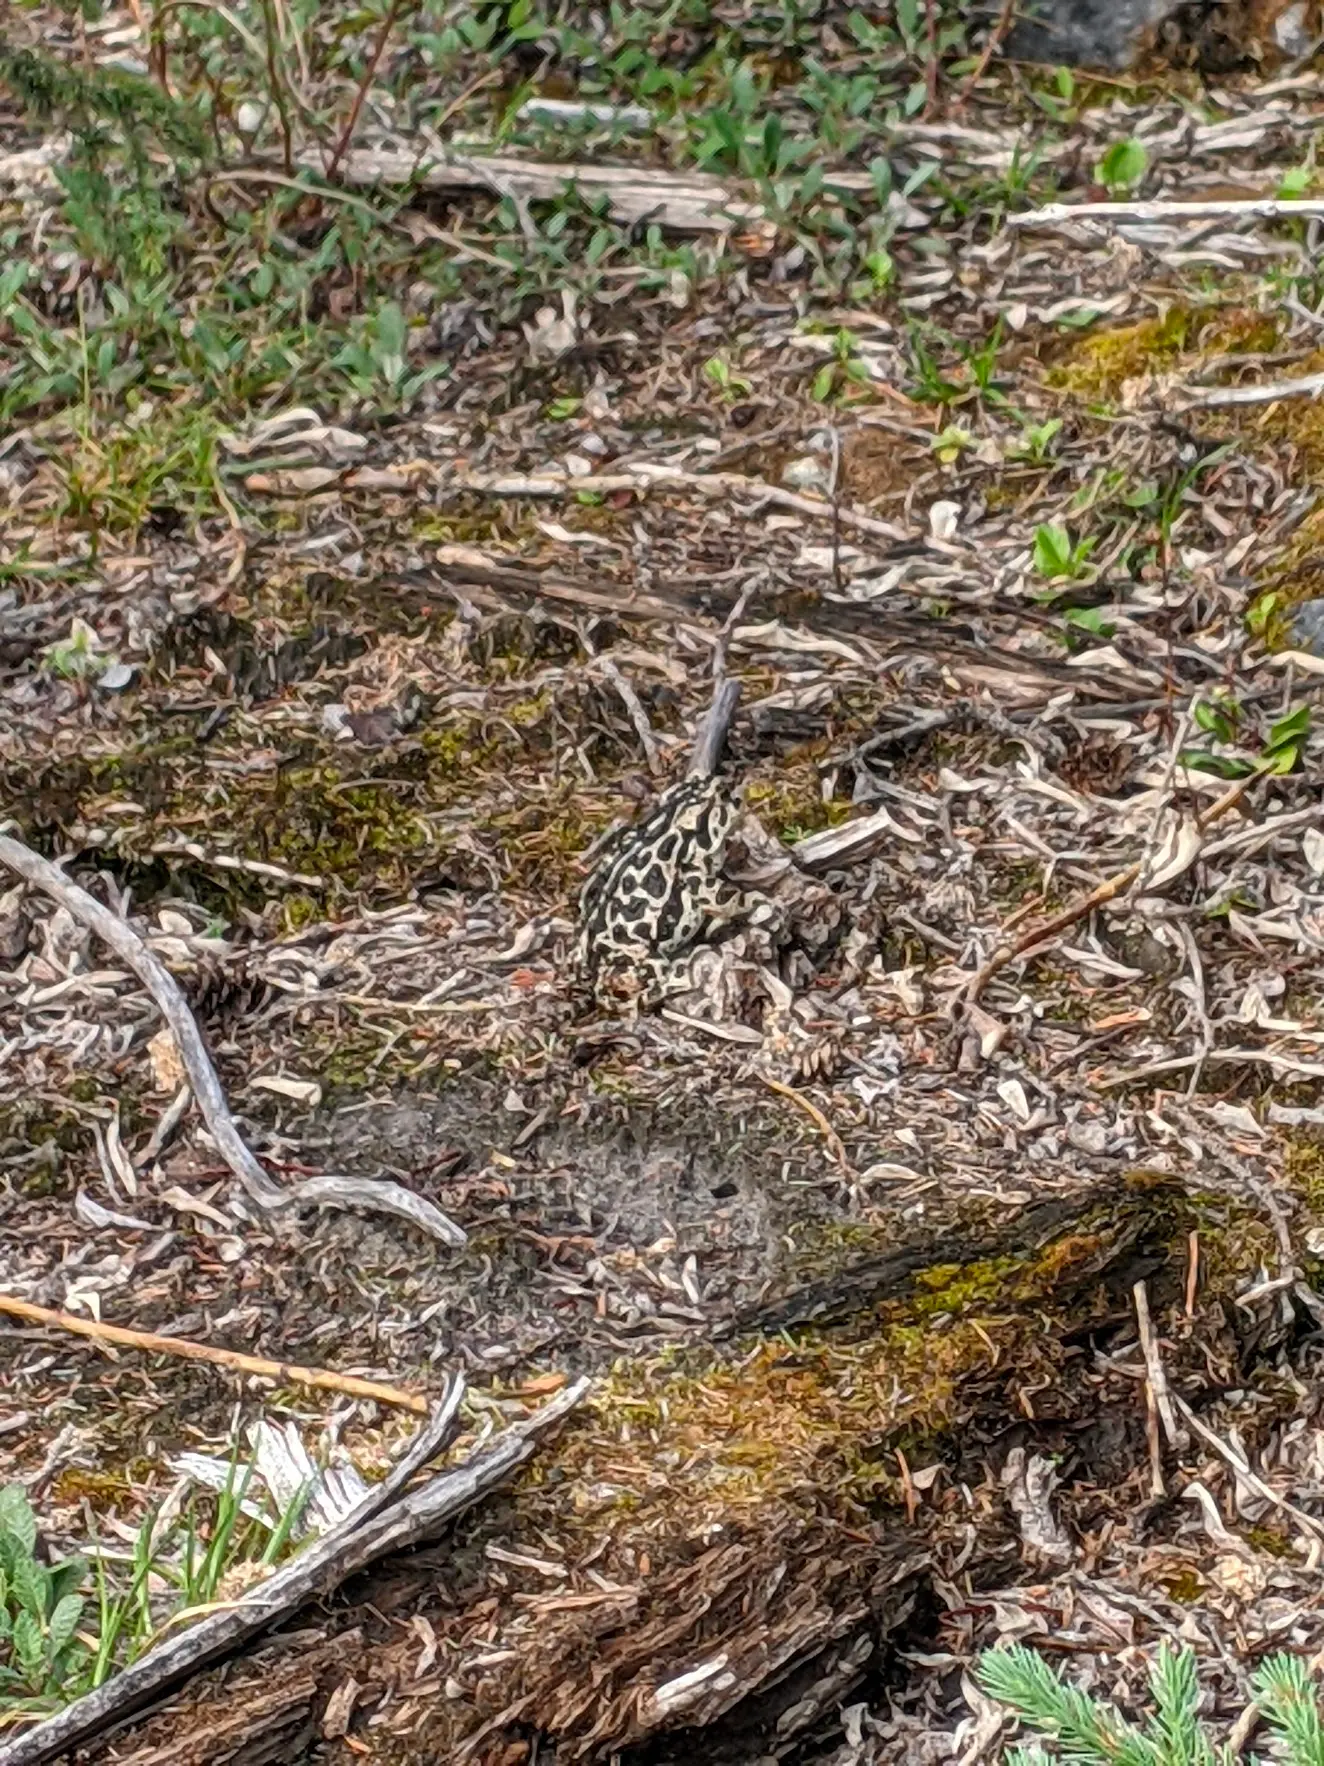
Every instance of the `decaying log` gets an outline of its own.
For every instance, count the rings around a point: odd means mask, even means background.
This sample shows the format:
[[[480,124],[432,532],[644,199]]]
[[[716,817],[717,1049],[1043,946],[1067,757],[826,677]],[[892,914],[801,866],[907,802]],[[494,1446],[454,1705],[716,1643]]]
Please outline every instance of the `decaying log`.
[[[652,1760],[786,1758],[800,1733],[841,1704],[910,1639],[906,1630],[928,1574],[936,1506],[908,1513],[895,1470],[895,1443],[976,1483],[1010,1412],[1030,1416],[1028,1447],[1052,1456],[1097,1424],[1101,1396],[1079,1343],[1129,1311],[1133,1282],[1147,1281],[1157,1321],[1181,1301],[1191,1211],[1177,1182],[1138,1175],[1074,1197],[1059,1196],[991,1226],[972,1218],[922,1241],[843,1261],[837,1269],[733,1321],[735,1345],[692,1344],[681,1363],[661,1357],[618,1366],[582,1417],[503,1503],[475,1510],[439,1559],[395,1563],[339,1621],[371,1638],[377,1603],[415,1616],[383,1642],[361,1644],[344,1670],[364,1688],[355,1737],[373,1758],[499,1766],[532,1737],[546,1738],[560,1761],[600,1762],[638,1747]],[[315,1734],[329,1687],[310,1700],[304,1661],[325,1643],[320,1635],[302,1649],[291,1639],[276,1666],[289,1694],[265,1707],[274,1749],[298,1714]],[[1143,1404],[1134,1381],[1120,1381],[1110,1436],[1145,1454]],[[120,1766],[160,1762],[164,1717],[116,1744]],[[188,1735],[203,1737],[236,1683],[193,1691]],[[1001,1563],[1017,1532],[1010,1513],[1004,1530],[982,1527],[975,1551]],[[190,1745],[186,1766],[218,1766],[235,1751],[230,1739]],[[1033,1414],[1017,1404],[1029,1387]]]

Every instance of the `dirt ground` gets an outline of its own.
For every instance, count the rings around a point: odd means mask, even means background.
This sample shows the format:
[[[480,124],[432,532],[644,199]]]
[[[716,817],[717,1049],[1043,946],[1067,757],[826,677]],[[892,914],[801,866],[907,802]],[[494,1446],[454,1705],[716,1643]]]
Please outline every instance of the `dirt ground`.
[[[443,7],[354,19],[239,8],[247,38],[170,23],[162,65],[139,7],[83,22],[34,6],[0,64],[0,224],[14,271],[0,273],[0,801],[10,831],[130,920],[183,986],[233,1110],[275,1180],[329,1171],[397,1180],[464,1229],[458,1249],[375,1212],[258,1209],[179,1096],[184,1071],[142,985],[51,897],[0,878],[0,1290],[67,1314],[389,1382],[435,1400],[454,1371],[469,1381],[459,1453],[582,1373],[590,1395],[517,1480],[433,1541],[361,1575],[79,1755],[100,1762],[771,1762],[995,1761],[1009,1730],[972,1671],[992,1643],[1027,1639],[1130,1710],[1162,1640],[1190,1644],[1225,1735],[1265,1651],[1324,1647],[1317,1569],[1324,1516],[1318,1325],[1324,837],[1318,783],[1319,214],[1265,214],[1270,199],[1313,200],[1324,93],[1316,62],[1240,48],[1231,70],[1166,65],[1107,80],[1004,62],[942,7],[922,26],[705,8],[596,26],[571,8],[475,44]],[[23,1483],[55,1555],[110,1539],[125,1559],[191,1451],[231,1458],[262,1416],[376,1480],[417,1427],[399,1408],[0,1321],[0,1483]],[[630,1016],[585,996],[571,965],[578,888],[599,838],[682,772],[719,659],[743,687],[725,766],[744,806],[726,869],[746,908],[661,1008]],[[659,181],[722,177],[739,224],[647,222],[472,169],[485,145],[525,164],[614,162]],[[88,166],[93,116],[121,73],[176,97],[212,92],[219,159],[140,108],[109,198]],[[463,147],[468,190],[370,186],[355,166],[428,128]],[[655,106],[656,132],[562,137],[518,108],[534,97]],[[242,59],[266,29],[279,52],[274,98],[252,130],[241,101],[270,70]],[[14,51],[52,56],[86,83],[43,100]],[[0,1711],[22,1729],[32,1694],[0,1681]],[[1150,210],[1052,214],[1109,198]]]

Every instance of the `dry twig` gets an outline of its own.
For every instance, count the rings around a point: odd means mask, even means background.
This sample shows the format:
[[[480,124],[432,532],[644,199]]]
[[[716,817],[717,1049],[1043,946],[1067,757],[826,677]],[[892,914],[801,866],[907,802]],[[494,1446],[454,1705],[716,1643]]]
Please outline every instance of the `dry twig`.
[[[392,1182],[331,1174],[308,1177],[286,1191],[273,1182],[239,1133],[195,1020],[174,977],[128,924],[63,875],[57,867],[14,838],[0,834],[0,864],[60,903],[77,923],[91,930],[134,972],[155,1001],[173,1035],[200,1112],[222,1157],[256,1205],[268,1211],[315,1204],[376,1210],[408,1220],[443,1243],[461,1248],[467,1241],[464,1231],[431,1203]]]
[[[849,1162],[844,1145],[825,1114],[808,1098],[788,1084],[766,1075],[761,1075],[762,1081],[770,1090],[792,1102],[811,1119],[823,1134],[830,1154],[844,1171],[849,1171]]]
[[[278,1382],[334,1391],[428,1414],[427,1400],[398,1387],[329,1370],[284,1363],[185,1339],[82,1319],[68,1313],[40,1306],[0,1293],[0,1313],[33,1323],[58,1328],[92,1341],[209,1363]]]

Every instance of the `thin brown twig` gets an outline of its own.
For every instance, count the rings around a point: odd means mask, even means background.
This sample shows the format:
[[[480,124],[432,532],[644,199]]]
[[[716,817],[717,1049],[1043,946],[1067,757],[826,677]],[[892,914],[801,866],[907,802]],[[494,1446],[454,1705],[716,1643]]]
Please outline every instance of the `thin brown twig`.
[[[281,126],[283,168],[286,175],[292,175],[294,166],[292,129],[287,100],[286,82],[282,70],[278,64],[278,32],[271,0],[262,0],[262,8],[268,81]]]
[[[954,109],[957,114],[963,111],[975,88],[986,72],[992,59],[1005,39],[1015,14],[1016,0],[1003,0],[1003,6],[978,60],[957,98]]]
[[[961,997],[967,1005],[978,1000],[989,981],[1006,966],[1031,949],[1054,938],[1088,916],[1094,909],[1111,901],[1128,889],[1141,875],[1144,861],[1136,861],[1104,881],[1046,921],[1033,926],[1018,939],[995,949],[973,977]],[[1239,802],[1257,775],[1251,775],[1237,781],[1198,818],[1201,831],[1211,826]]]
[[[809,1116],[822,1133],[832,1156],[845,1172],[849,1170],[849,1162],[844,1145],[822,1110],[803,1094],[788,1084],[766,1075],[761,1075],[762,1081],[770,1090],[792,1102]]]
[[[92,1321],[0,1294],[0,1312],[27,1322],[57,1328],[96,1342],[204,1362],[282,1383],[324,1389],[400,1407],[421,1415],[429,1414],[427,1400],[398,1387],[329,1370],[280,1362],[185,1339]]]
[[[357,88],[348,118],[326,168],[327,180],[333,178],[350,144],[357,127],[363,104],[401,9],[401,0],[391,0],[380,30]]]

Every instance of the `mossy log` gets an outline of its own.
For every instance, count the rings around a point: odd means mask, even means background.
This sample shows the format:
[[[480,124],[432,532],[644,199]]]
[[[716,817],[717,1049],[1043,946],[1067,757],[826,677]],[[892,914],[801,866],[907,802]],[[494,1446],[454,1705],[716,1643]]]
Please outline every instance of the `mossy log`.
[[[944,1521],[940,1504],[916,1502],[910,1471],[937,1466],[952,1482],[979,1482],[1014,1440],[1051,1453],[1073,1445],[1099,1483],[1122,1477],[1145,1456],[1142,1390],[1131,1385],[1105,1420],[1086,1345],[1129,1320],[1134,1283],[1146,1280],[1155,1316],[1182,1301],[1191,1231],[1201,1232],[1208,1281],[1232,1283],[1264,1248],[1264,1230],[1161,1179],[1139,1175],[1083,1198],[1035,1204],[1010,1223],[858,1260],[732,1324],[728,1342],[697,1342],[606,1370],[590,1402],[508,1495],[465,1520],[447,1539],[348,1589],[322,1621],[197,1684],[193,1698],[117,1741],[116,1760],[146,1766],[168,1742],[173,1761],[302,1759],[323,1748],[329,1699],[354,1680],[354,1757],[410,1764],[459,1759],[514,1766],[541,1737],[563,1761],[792,1758],[817,1720],[881,1671],[914,1628]],[[974,1581],[1013,1567],[1020,1543],[1010,1520],[985,1519],[965,1568]],[[1208,1289],[1201,1310],[1204,1349],[1225,1355],[1223,1312]],[[1112,1466],[1090,1448],[1108,1436]],[[327,1632],[344,1645],[328,1655]]]

